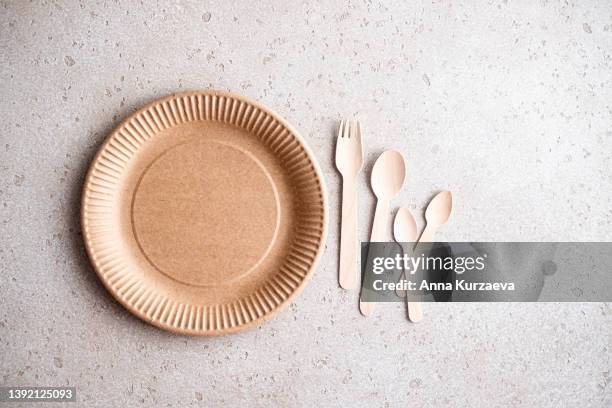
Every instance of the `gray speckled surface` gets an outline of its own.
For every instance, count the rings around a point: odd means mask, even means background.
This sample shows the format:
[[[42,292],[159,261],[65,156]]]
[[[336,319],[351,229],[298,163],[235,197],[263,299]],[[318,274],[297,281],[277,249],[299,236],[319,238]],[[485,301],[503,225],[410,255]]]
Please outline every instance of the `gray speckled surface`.
[[[392,146],[403,151],[409,163],[409,184],[396,202],[420,210],[433,191],[448,187],[455,196],[455,215],[440,237],[457,240],[611,240],[612,106],[612,2],[591,0],[576,2],[539,1],[371,2],[171,2],[0,1],[0,176],[0,357],[0,385],[75,385],[81,406],[247,406],[469,406],[608,407],[612,405],[612,311],[609,304],[468,304],[426,305],[426,320],[417,326],[406,323],[401,305],[382,306],[374,318],[363,319],[356,309],[356,295],[338,289],[336,282],[339,177],[332,164],[334,123],[341,117],[355,114],[366,128],[368,168],[379,151]],[[140,105],[175,90],[218,88],[244,93],[272,107],[299,129],[317,154],[329,188],[331,221],[327,249],[313,280],[293,304],[269,323],[248,332],[224,338],[189,338],[165,333],[134,318],[109,297],[89,265],[81,243],[78,219],[80,190],[87,164],[111,128]],[[368,237],[373,199],[366,183],[362,183],[361,239]]]

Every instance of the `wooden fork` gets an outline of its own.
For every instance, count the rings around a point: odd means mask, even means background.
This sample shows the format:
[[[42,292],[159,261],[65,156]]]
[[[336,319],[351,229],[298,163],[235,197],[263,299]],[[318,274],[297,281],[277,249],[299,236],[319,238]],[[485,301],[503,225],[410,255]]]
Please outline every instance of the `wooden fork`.
[[[358,262],[358,247],[357,228],[358,224],[357,201],[357,176],[363,165],[364,157],[360,123],[355,120],[343,120],[340,124],[336,146],[336,166],[343,177],[340,250],[339,269],[339,285],[345,289],[353,289],[357,287],[360,272]]]

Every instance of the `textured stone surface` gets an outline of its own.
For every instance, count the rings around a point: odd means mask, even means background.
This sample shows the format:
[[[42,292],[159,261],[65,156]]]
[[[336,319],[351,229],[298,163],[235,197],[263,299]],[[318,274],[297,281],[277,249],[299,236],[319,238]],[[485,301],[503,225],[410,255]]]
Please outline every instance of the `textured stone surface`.
[[[409,325],[400,304],[381,307],[372,319],[360,317],[355,296],[336,287],[339,177],[332,164],[335,126],[339,118],[353,114],[362,121],[367,139],[367,170],[383,148],[402,149],[409,163],[409,184],[393,205],[407,205],[419,213],[432,192],[447,187],[455,196],[455,215],[440,237],[458,240],[611,240],[612,108],[612,2],[591,0],[576,2],[536,1],[380,2],[154,2],[0,1],[0,235],[0,327],[1,385],[75,385],[82,406],[217,406],[221,405],[298,406],[469,406],[608,407],[612,405],[612,311],[609,304],[469,304],[427,305],[423,324]],[[176,90],[222,88],[254,97],[276,110],[299,129],[318,157],[328,185],[331,221],[327,249],[315,276],[299,298],[274,320],[251,331],[225,338],[188,338],[162,332],[131,316],[109,297],[87,262],[79,231],[79,194],[88,163],[112,127],[141,104]],[[373,199],[362,172],[360,237],[368,238]]]

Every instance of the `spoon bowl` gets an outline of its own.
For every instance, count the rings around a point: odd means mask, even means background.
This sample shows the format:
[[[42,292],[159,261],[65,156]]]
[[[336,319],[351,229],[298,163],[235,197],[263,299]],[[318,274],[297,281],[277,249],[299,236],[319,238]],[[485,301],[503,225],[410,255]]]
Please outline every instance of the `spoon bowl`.
[[[430,202],[425,213],[425,217],[428,227],[439,226],[445,224],[450,216],[452,208],[452,196],[450,191],[442,191],[435,196]]]
[[[415,242],[417,238],[417,227],[415,219],[407,208],[401,207],[397,212],[395,217],[394,224],[394,237],[397,242]]]
[[[401,153],[395,150],[387,150],[379,156],[374,165],[371,176],[371,181],[373,192],[379,200],[389,201],[398,194],[402,187],[406,176],[406,170],[404,158]]]

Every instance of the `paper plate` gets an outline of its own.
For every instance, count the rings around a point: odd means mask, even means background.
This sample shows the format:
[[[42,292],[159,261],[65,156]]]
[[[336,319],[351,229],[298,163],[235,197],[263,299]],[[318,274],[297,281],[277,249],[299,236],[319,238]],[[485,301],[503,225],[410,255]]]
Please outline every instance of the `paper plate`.
[[[82,229],[88,254],[102,282],[117,300],[138,317],[161,328],[186,334],[219,335],[238,331],[261,322],[277,312],[298,293],[312,273],[323,250],[327,224],[327,209],[324,182],[314,156],[296,131],[275,113],[260,104],[238,95],[220,92],[190,92],[167,97],[148,105],[126,119],[108,138],[94,159],[86,179],[82,202]]]

